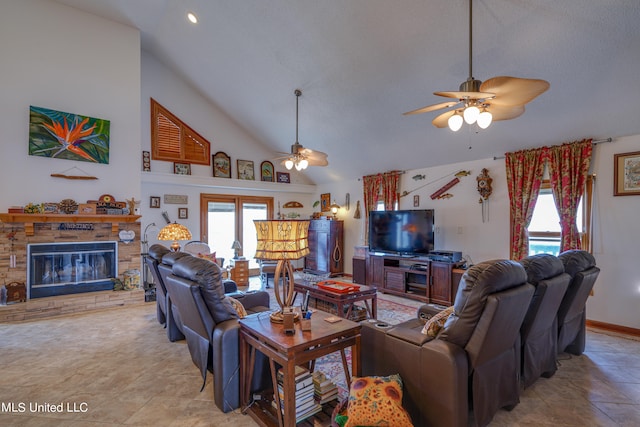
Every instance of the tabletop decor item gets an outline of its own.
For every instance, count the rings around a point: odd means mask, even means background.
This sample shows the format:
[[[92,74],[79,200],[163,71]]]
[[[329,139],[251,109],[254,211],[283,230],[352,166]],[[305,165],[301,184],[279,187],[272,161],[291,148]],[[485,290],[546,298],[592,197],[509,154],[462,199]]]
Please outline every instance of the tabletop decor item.
[[[275,323],[282,323],[284,319],[284,311],[292,308],[294,297],[294,276],[291,261],[299,259],[309,254],[308,237],[308,229],[310,221],[306,220],[254,220],[257,234],[257,245],[255,259],[277,261],[276,269],[274,275],[274,293],[280,310],[271,314],[271,321]],[[299,314],[295,313],[296,319],[299,318]]]
[[[180,251],[181,246],[178,241],[181,240],[192,240],[192,235],[188,228],[176,222],[168,224],[161,229],[157,237],[158,240],[162,240],[173,241],[170,247],[172,251],[176,252]]]

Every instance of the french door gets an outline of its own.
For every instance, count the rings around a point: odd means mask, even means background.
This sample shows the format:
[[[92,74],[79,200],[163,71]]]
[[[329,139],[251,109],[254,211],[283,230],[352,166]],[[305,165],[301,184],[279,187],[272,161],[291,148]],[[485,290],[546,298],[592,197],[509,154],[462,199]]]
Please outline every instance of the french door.
[[[200,199],[201,240],[208,243],[212,252],[216,251],[217,257],[225,257],[225,264],[234,257],[234,250],[232,246],[235,240],[240,241],[241,247],[238,254],[249,260],[250,275],[257,274],[259,266],[254,258],[257,244],[255,227],[253,220],[273,219],[273,198],[267,197],[233,195],[201,194]]]

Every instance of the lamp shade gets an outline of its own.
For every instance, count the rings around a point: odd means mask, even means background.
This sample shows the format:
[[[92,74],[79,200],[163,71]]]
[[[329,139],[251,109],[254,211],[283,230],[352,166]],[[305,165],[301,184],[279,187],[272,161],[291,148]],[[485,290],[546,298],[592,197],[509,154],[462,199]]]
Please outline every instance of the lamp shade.
[[[297,260],[309,254],[308,239],[308,229],[310,221],[306,220],[254,220],[257,234],[257,245],[255,259],[274,260]]]
[[[175,242],[170,247],[175,251],[179,250],[180,246],[177,241],[180,240],[190,240],[192,237],[191,233],[188,228],[175,222],[165,225],[160,231],[157,236],[158,240],[167,240]]]

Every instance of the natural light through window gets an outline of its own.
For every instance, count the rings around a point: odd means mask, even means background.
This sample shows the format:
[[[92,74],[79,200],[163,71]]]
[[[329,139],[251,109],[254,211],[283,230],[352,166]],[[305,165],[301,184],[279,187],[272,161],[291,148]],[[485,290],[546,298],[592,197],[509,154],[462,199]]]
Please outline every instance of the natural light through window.
[[[529,255],[544,253],[550,253],[558,256],[560,246],[561,230],[559,217],[554,201],[551,188],[544,188],[540,190],[532,218],[528,228],[529,234]],[[579,232],[583,231],[582,222],[582,202],[578,206],[577,225]]]

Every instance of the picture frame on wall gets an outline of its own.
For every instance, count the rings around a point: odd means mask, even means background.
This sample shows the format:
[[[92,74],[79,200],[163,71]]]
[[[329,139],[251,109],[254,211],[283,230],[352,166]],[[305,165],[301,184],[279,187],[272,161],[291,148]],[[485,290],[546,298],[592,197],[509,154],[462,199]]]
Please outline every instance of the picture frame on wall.
[[[161,200],[162,199],[158,196],[151,196],[150,199],[150,208],[160,208]]]
[[[212,156],[213,172],[213,177],[226,178],[231,178],[231,166],[230,157],[226,153],[219,151]]]
[[[241,160],[237,159],[237,178],[241,180],[255,180],[254,167],[254,162],[249,160]]]
[[[263,161],[261,164],[260,168],[261,172],[261,181],[272,182],[274,181],[274,168],[273,164],[269,161]]]
[[[181,175],[191,175],[191,165],[188,163],[174,163],[174,174]]]
[[[182,208],[178,208],[178,218],[181,219],[188,219],[188,208],[184,207],[180,207]]]
[[[290,183],[290,174],[287,172],[277,172],[276,174],[277,182],[282,183]]]
[[[614,196],[640,195],[640,151],[634,152],[614,154]]]
[[[330,198],[331,200],[330,193],[324,193],[322,194],[321,195],[321,210],[322,212],[326,212],[330,211],[330,207],[331,203]]]

